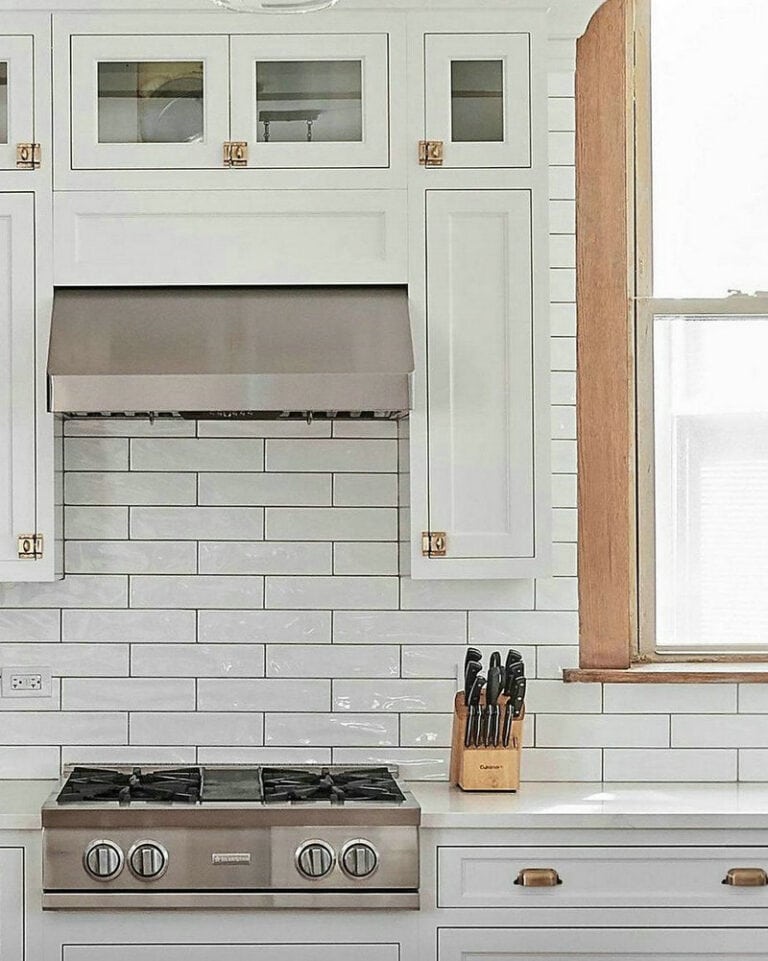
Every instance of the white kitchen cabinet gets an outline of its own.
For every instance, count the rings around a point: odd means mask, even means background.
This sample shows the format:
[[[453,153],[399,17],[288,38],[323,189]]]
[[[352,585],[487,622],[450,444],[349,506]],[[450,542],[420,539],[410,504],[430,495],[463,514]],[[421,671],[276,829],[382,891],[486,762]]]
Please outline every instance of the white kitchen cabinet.
[[[223,961],[253,961],[257,958],[261,961],[359,961],[364,958],[368,961],[399,961],[399,944],[315,944],[305,943],[283,944],[220,944],[166,944],[96,945],[68,944],[63,946],[62,955],[64,961],[103,961],[106,947],[111,961]]]
[[[312,34],[287,36],[233,36],[231,82],[232,114],[232,139],[249,144],[249,167],[386,167],[389,162],[389,74],[387,34]]]
[[[445,555],[422,558],[417,529],[413,572],[419,577],[529,577],[546,565],[549,545],[548,341],[541,282],[534,269],[535,238],[539,232],[532,191],[525,189],[504,190],[427,190],[426,195],[426,456],[425,474],[413,473],[414,523],[423,518],[423,531],[445,535]]]
[[[425,139],[444,142],[443,166],[464,168],[510,167],[527,168],[532,165],[531,121],[532,61],[532,32],[508,33],[427,33],[424,38],[425,100]]]
[[[0,193],[0,290],[4,291],[0,303],[0,356],[4,364],[0,384],[0,464],[4,465],[4,480],[0,488],[0,581],[25,580],[37,561],[19,558],[19,538],[38,533],[36,487],[36,323],[35,300],[35,196],[31,193]]]
[[[596,961],[601,958],[607,961],[643,961],[648,958],[657,961],[748,961],[765,961],[768,957],[767,931],[763,929],[741,930],[703,930],[699,927],[679,930],[643,929],[582,929],[567,927],[546,930],[517,928],[441,928],[438,933],[438,961],[530,961],[534,957],[540,961]]]
[[[70,95],[71,162],[73,169],[181,169],[222,167],[224,143],[229,139],[229,42],[227,36],[123,36],[71,36]]]
[[[32,36],[14,36],[3,33],[0,24],[0,169],[16,169],[18,143],[34,143],[35,137],[33,82],[34,40]]]
[[[21,847],[0,848],[0,958],[4,961],[24,961],[24,853]]]

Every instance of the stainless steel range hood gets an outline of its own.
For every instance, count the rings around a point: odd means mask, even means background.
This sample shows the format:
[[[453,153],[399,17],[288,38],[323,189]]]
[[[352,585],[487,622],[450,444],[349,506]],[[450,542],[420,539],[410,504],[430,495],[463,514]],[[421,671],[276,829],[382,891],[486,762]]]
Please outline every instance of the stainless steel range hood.
[[[394,418],[406,415],[410,407],[410,375],[414,368],[406,287],[58,288],[55,293],[48,366],[50,410],[55,413],[104,416],[169,415],[188,417],[264,418],[361,416]]]

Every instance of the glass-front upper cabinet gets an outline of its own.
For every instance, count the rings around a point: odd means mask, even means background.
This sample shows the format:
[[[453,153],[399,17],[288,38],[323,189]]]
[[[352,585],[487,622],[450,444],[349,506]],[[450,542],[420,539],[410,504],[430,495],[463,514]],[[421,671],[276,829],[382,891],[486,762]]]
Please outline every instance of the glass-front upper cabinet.
[[[0,36],[0,169],[12,169],[16,167],[18,143],[34,143],[33,72],[33,38],[29,36]]]
[[[222,167],[223,145],[229,138],[229,53],[227,36],[76,36],[72,38],[71,91],[72,168],[77,169],[177,169]]]
[[[496,34],[426,34],[425,39],[425,139],[443,142],[443,167],[531,167],[531,38],[529,33],[500,33]]]
[[[388,44],[386,35],[314,35],[232,37],[232,140],[248,142],[249,167],[387,167],[389,160]]]

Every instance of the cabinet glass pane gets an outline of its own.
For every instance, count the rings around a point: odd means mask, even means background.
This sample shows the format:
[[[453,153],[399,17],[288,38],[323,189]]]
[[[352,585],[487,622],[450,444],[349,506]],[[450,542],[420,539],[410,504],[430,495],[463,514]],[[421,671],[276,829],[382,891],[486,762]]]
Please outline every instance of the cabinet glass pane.
[[[363,142],[362,63],[358,60],[344,61],[269,61],[256,63],[258,142]]]
[[[8,144],[8,66],[7,62],[0,62],[0,143]]]
[[[204,136],[204,82],[203,63],[199,61],[153,62],[103,62],[98,64],[98,123],[99,143],[200,143]]]
[[[502,60],[459,60],[451,62],[451,94],[452,142],[502,142],[504,138],[504,98],[503,91],[504,73]]]

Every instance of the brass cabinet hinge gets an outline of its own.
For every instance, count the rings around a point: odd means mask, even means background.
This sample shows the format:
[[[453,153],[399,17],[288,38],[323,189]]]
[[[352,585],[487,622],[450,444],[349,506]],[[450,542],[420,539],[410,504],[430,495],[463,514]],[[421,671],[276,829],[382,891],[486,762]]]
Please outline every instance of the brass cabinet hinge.
[[[423,140],[419,142],[419,164],[426,167],[442,166],[444,157],[444,142]]]
[[[444,557],[447,553],[447,534],[444,532],[423,532],[422,537],[422,554],[426,557]]]
[[[18,143],[16,150],[16,167],[19,169],[26,169],[31,170],[38,169],[41,165],[41,145],[38,143]]]
[[[244,141],[230,141],[224,143],[224,166],[229,167],[246,167],[248,164],[248,143]]]
[[[20,559],[35,560],[43,558],[44,539],[42,534],[28,534],[18,536],[18,555]]]

